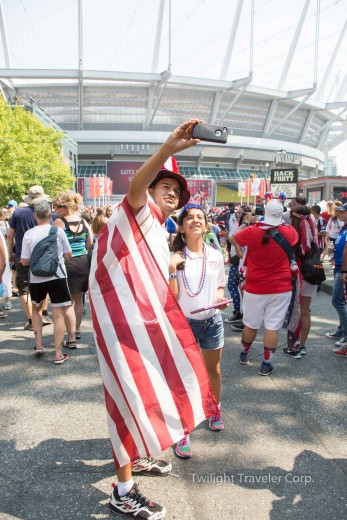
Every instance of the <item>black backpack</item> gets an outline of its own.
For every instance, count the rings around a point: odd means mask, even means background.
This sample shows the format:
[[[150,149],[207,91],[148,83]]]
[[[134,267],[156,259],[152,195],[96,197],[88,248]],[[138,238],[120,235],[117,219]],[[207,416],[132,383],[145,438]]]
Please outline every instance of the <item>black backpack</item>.
[[[303,272],[302,272],[304,280],[313,285],[318,285],[327,279],[326,278],[323,265],[320,259],[320,252],[316,244],[312,243],[311,246],[311,252],[304,258],[303,263]]]
[[[38,242],[33,249],[30,261],[30,269],[32,274],[39,277],[45,277],[56,276],[58,266],[62,270],[59,263],[57,239],[58,227],[51,226],[49,234]]]

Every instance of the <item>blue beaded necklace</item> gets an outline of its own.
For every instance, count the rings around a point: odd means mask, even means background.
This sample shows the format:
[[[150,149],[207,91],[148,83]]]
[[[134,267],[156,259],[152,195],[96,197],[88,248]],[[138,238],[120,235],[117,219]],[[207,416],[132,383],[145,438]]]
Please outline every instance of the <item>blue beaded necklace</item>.
[[[203,255],[202,270],[198,287],[196,292],[193,292],[189,286],[185,273],[185,270],[182,271],[182,276],[184,287],[189,297],[194,297],[200,294],[201,291],[204,285],[206,276],[206,247],[204,243],[203,244]],[[185,261],[187,257],[190,258],[188,254],[187,255],[186,247],[184,247],[183,252]]]

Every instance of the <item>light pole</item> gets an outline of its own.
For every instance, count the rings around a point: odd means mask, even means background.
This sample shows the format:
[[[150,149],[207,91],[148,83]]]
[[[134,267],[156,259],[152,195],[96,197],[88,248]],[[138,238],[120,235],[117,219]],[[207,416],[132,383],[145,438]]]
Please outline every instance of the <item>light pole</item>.
[[[106,176],[104,173],[103,178],[103,205],[105,208],[105,188],[106,180]]]
[[[286,155],[287,152],[284,150],[279,150],[278,149],[277,154],[279,154],[281,158],[280,162],[281,164],[281,168],[282,170],[282,165],[283,159]]]
[[[270,189],[270,182],[269,167],[270,165],[267,161],[265,164],[266,171],[265,174],[265,191],[269,191]]]
[[[95,211],[96,201],[96,175],[94,172],[93,176],[94,180],[93,182],[94,196],[94,209]]]
[[[98,205],[100,208],[100,178],[102,177],[98,176]]]

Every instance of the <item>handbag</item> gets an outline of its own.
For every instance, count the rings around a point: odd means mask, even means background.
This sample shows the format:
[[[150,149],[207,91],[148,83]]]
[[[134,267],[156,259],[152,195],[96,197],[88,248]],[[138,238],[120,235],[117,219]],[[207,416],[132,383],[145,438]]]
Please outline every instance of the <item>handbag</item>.
[[[313,285],[318,285],[326,280],[324,268],[320,259],[320,253],[318,247],[312,243],[311,246],[311,253],[304,258],[303,263],[302,272],[304,280]]]

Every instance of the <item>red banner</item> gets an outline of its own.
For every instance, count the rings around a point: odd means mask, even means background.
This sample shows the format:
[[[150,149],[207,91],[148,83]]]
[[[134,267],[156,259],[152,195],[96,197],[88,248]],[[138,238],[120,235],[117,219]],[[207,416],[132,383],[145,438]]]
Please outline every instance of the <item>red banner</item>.
[[[187,183],[190,194],[190,198],[196,202],[202,205],[211,205],[212,201],[212,180],[193,180],[187,179]]]
[[[80,193],[83,199],[85,198],[85,178],[83,177],[78,177],[77,180],[77,192]]]

